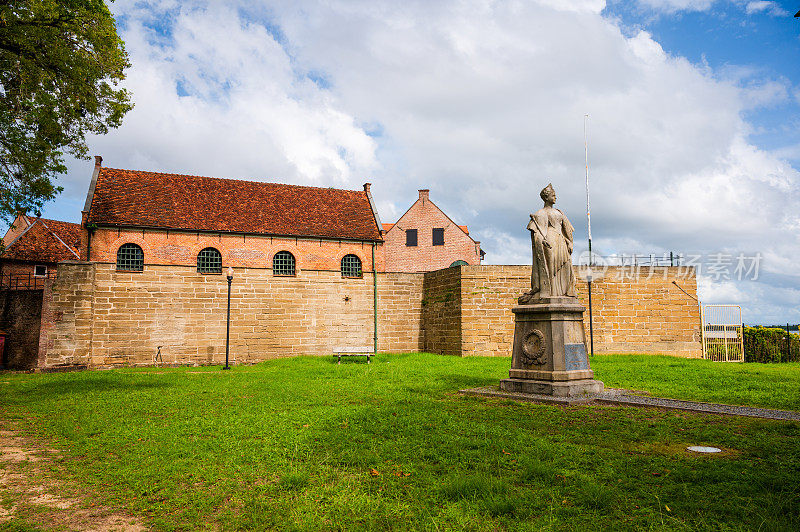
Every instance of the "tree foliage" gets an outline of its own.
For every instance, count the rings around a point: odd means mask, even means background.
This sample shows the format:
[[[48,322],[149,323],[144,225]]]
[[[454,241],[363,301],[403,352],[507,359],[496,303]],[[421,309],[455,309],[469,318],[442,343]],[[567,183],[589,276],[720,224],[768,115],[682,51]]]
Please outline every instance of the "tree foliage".
[[[123,42],[117,34],[115,22],[104,0],[0,0],[0,216],[9,221],[16,211],[39,212],[44,203],[54,198],[62,189],[54,184],[57,175],[66,172],[64,153],[88,159],[87,134],[104,134],[120,125],[123,117],[132,107],[128,91],[118,86],[129,63]]]

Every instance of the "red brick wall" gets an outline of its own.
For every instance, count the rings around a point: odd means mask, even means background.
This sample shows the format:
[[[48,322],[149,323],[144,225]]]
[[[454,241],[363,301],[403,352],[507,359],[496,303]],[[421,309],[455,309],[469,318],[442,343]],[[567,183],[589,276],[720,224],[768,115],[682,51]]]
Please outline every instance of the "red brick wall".
[[[47,265],[48,273],[47,277],[55,277],[57,269],[56,264],[43,262],[31,262],[8,260],[0,258],[0,287],[23,288],[29,287],[31,288],[42,289],[44,285],[45,277],[38,277],[34,276],[35,265]]]
[[[196,233],[169,231],[117,229],[99,228],[91,237],[91,261],[115,264],[117,251],[124,243],[135,243],[143,249],[145,264],[196,266],[198,252],[207,247],[214,247],[221,253],[223,269],[229,267],[271,268],[273,255],[280,251],[290,251],[295,257],[298,270],[319,270],[340,271],[342,258],[348,254],[356,254],[362,260],[362,269],[366,272],[372,271],[372,243],[261,236]],[[376,245],[376,263],[378,271],[383,271],[383,244]]]
[[[410,272],[423,271],[433,271],[449,267],[455,260],[462,260],[471,265],[480,264],[479,246],[439,209],[428,199],[426,191],[422,191],[421,196],[384,236],[385,244],[385,257],[386,271]],[[444,246],[432,246],[432,228],[444,228]],[[406,246],[406,229],[418,229],[418,244],[415,248]]]

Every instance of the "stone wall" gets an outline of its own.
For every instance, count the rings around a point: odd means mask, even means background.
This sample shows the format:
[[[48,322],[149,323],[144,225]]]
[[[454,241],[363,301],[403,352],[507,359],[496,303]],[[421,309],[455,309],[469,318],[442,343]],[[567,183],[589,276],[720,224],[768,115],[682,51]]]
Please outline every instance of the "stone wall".
[[[39,368],[49,368],[63,366],[85,366],[89,364],[89,356],[92,344],[94,317],[94,281],[96,265],[76,262],[59,262],[57,278],[46,289],[50,292],[44,299],[49,306],[43,310],[43,315],[53,321],[42,326],[45,337],[39,340],[45,351],[39,353]],[[100,304],[111,305],[107,297]]]
[[[696,300],[696,280],[693,269],[682,267],[639,267],[637,271],[620,267],[609,267],[602,278],[596,278],[592,285],[594,336],[595,353],[660,353],[690,357],[701,357],[701,338],[699,306]],[[516,304],[516,298],[530,288],[530,266],[466,266],[461,268],[461,355],[466,356],[509,356],[512,348],[514,318],[510,308]],[[588,309],[588,287],[579,268],[575,267],[579,299]],[[589,310],[584,314],[588,348],[589,342]]]
[[[700,309],[697,297],[697,284],[694,267],[610,267],[603,278],[595,279],[592,284],[595,353],[659,353],[694,358],[702,357],[702,338]],[[576,267],[576,274],[580,280],[578,286],[579,296],[584,305],[588,307],[588,295],[587,284],[581,272]],[[585,317],[587,338],[589,334],[587,310]]]
[[[530,287],[531,267],[519,266],[492,266],[470,267],[461,267],[462,305],[462,356],[511,356],[514,330],[514,316],[511,308],[517,304],[516,299]]]
[[[448,268],[425,274],[423,285],[422,314],[423,331],[422,338],[422,349],[427,352],[460,356],[462,352],[462,318],[461,305],[462,301],[461,280],[461,268]]]
[[[225,277],[198,274],[193,267],[146,265],[143,272],[117,272],[111,264],[64,263],[60,266],[58,279],[53,288],[53,310],[55,323],[51,332],[51,347],[47,352],[45,365],[73,363],[101,367],[152,363],[160,345],[164,362],[172,364],[196,364],[224,363],[225,351],[227,284]],[[269,269],[241,268],[235,271],[231,294],[230,357],[238,362],[251,363],[271,358],[299,355],[328,355],[340,348],[373,348],[373,274],[358,279],[342,278],[339,271],[300,271],[296,277],[274,277]],[[420,349],[422,274],[378,273],[378,348],[382,351],[416,351]]]
[[[0,330],[4,331],[7,335],[4,348],[3,361],[7,368],[19,370],[31,369],[37,366],[37,360],[36,355],[39,349],[39,341],[43,290],[0,290]]]
[[[160,345],[163,359],[168,364],[218,364],[224,362],[227,285],[225,277],[198,274],[192,266],[146,266],[143,272],[116,272],[113,263],[60,263],[58,278],[45,290],[39,367],[78,366],[103,367],[152,363]],[[514,324],[511,310],[518,296],[529,287],[530,266],[464,266],[425,273],[378,273],[378,350],[383,352],[424,351],[461,356],[510,356]],[[301,270],[296,277],[274,277],[269,269],[237,268],[232,286],[230,352],[232,361],[251,363],[271,358],[298,355],[328,355],[340,348],[371,348],[373,344],[373,278],[371,272],[358,279],[343,278],[338,271]],[[634,280],[621,268],[609,268],[606,277],[593,282],[595,352],[663,353],[684,356],[700,356],[700,321],[693,272],[677,268],[642,269]],[[580,300],[586,301],[586,282],[579,281]]]

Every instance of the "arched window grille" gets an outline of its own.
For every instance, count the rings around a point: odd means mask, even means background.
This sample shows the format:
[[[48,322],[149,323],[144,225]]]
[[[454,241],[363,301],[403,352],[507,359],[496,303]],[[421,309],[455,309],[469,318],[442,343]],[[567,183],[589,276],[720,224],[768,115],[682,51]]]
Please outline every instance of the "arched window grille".
[[[197,258],[197,272],[207,274],[218,274],[222,273],[222,266],[221,253],[216,249],[212,247],[208,247],[199,252]]]
[[[343,277],[362,277],[362,263],[359,257],[353,254],[348,254],[343,257],[341,261],[341,272]]]
[[[122,271],[143,271],[144,257],[142,248],[136,244],[132,243],[125,243],[118,249],[117,256],[116,269]]]
[[[450,266],[450,267],[467,266],[468,264],[466,261],[462,260],[455,260]]]
[[[284,276],[292,276],[296,275],[295,258],[289,251],[280,251],[273,256],[273,275]]]

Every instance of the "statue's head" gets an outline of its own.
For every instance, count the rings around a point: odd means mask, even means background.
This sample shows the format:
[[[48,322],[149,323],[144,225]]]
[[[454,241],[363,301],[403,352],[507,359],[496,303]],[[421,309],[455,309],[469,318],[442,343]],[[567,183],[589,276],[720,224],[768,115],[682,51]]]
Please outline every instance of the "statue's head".
[[[555,191],[552,185],[553,184],[549,184],[540,192],[540,196],[543,201],[552,203],[554,204],[556,200],[556,196]]]

